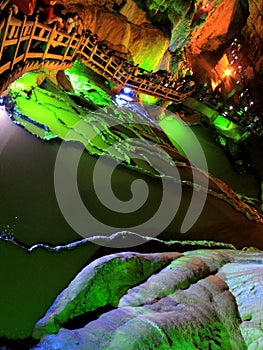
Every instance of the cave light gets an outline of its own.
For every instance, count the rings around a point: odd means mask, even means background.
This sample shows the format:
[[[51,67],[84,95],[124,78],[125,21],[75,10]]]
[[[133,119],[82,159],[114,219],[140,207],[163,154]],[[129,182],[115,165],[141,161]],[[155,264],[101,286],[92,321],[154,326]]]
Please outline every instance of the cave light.
[[[123,90],[124,93],[126,94],[130,94],[132,91],[132,89],[128,87],[124,87]]]
[[[216,87],[217,87],[220,82],[220,80],[218,81],[214,81],[216,80],[211,79],[211,86],[213,91],[214,91]]]
[[[116,103],[120,106],[126,105],[127,102],[132,102],[133,100],[134,99],[126,94],[118,94],[120,95],[116,95],[115,98]]]
[[[208,3],[204,3],[201,8],[202,12],[208,12],[209,11],[209,7]]]
[[[227,77],[231,75],[232,73],[231,69],[227,68],[225,71],[225,76]]]
[[[228,58],[226,54],[224,54],[214,69],[214,71],[217,76],[220,80],[224,80],[225,77],[230,75],[232,72],[231,68],[229,67],[229,63]],[[231,62],[232,64],[232,61]],[[234,61],[233,62],[234,64]]]
[[[124,87],[123,87],[120,93],[121,94],[119,94],[115,96],[115,100],[118,105],[122,106],[128,102],[136,101],[135,100],[135,94],[131,88],[127,86],[126,86]]]

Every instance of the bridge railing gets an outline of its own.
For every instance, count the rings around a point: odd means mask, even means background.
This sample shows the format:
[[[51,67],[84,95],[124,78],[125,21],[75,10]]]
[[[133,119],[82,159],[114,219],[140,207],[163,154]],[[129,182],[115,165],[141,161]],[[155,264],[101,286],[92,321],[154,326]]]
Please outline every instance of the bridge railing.
[[[58,60],[62,62],[67,61],[73,61],[80,43],[80,38],[60,32],[53,28],[46,26],[39,22],[37,18],[33,21],[27,21],[26,15],[23,21],[18,20],[12,16],[12,12],[10,12],[9,16],[4,20],[5,22],[0,34],[0,75],[7,71],[11,71],[21,62],[26,62],[33,59],[48,60]]]
[[[115,83],[120,87],[124,86],[128,86],[139,92],[154,96],[163,99],[180,103],[193,93],[193,89],[187,90],[175,81],[167,84],[162,77],[154,74],[131,64],[122,58],[112,52],[108,52],[103,49],[103,45],[99,42],[95,41],[93,36],[86,36],[70,35],[47,26],[39,22],[37,16],[34,21],[28,21],[26,15],[22,21],[15,18],[11,10],[6,18],[0,19],[0,95],[15,80],[28,71],[48,69],[63,70],[71,67],[77,58],[94,71],[109,80]],[[257,134],[262,134],[262,127],[247,125],[248,121],[245,119],[237,122],[233,120],[234,122],[248,130]]]
[[[161,77],[155,83],[149,79],[149,72],[132,65],[119,57],[105,52],[98,41],[97,43],[92,36],[80,36],[75,34],[71,35],[59,31],[55,28],[49,27],[39,22],[37,16],[34,21],[28,21],[26,15],[22,21],[14,18],[11,10],[9,14],[0,27],[0,75],[11,72],[26,64],[29,71],[36,67],[38,60],[40,69],[43,69],[43,62],[51,62],[44,66],[53,69],[59,69],[58,65],[54,65],[54,62],[60,62],[61,66],[65,63],[73,63],[76,58],[96,72],[120,86],[127,85],[140,92],[161,98],[179,102],[183,100],[191,94],[191,92],[180,92],[164,85]],[[135,70],[139,70],[139,74],[135,74]],[[27,69],[20,69],[22,73]],[[10,74],[7,79],[11,80]],[[34,62],[34,65],[28,64]]]
[[[193,92],[189,91],[184,93],[177,91],[174,88],[166,87],[163,83],[161,76],[158,82],[153,82],[149,80],[151,77],[148,71],[139,68],[140,75],[135,75],[135,72],[138,68],[130,64],[116,56],[104,52],[97,43],[92,43],[88,38],[82,41],[78,54],[78,59],[101,75],[119,85],[124,86],[128,86],[140,92],[176,102],[180,102],[189,96]]]

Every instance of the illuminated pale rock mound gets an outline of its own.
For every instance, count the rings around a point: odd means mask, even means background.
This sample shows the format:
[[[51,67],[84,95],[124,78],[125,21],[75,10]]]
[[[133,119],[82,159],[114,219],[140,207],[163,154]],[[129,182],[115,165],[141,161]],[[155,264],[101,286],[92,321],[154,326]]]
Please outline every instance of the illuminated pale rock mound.
[[[262,301],[263,286],[262,282],[263,272],[262,261],[263,255],[259,252],[245,252],[229,250],[199,250],[182,253],[142,254],[134,253],[120,253],[101,258],[84,268],[64,291],[58,297],[45,316],[36,325],[33,332],[34,337],[43,337],[35,349],[139,349],[226,349],[258,349],[262,341],[262,311],[258,306]],[[83,313],[87,316],[80,322],[80,317]],[[108,307],[107,312],[100,307]],[[97,308],[97,313],[92,312]]]
[[[95,310],[98,308],[109,304],[117,307],[120,297],[127,292],[128,289],[144,280],[152,273],[156,272],[165,265],[169,264],[172,260],[180,256],[180,253],[143,254],[125,252],[100,258],[92,263],[82,270],[80,274],[74,279],[68,289],[62,292],[56,300],[54,307],[51,307],[45,317],[39,321],[34,330],[34,337],[39,338],[45,334],[58,332],[62,324],[75,317],[86,312]],[[125,273],[120,284],[120,275],[125,271]]]

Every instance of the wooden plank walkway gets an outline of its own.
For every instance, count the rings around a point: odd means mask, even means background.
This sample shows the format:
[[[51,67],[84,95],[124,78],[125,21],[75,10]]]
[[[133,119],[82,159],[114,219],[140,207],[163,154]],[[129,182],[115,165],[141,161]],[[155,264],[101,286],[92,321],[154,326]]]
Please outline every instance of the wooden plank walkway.
[[[23,21],[15,19],[10,11],[9,16],[1,22],[0,28],[2,27],[0,34],[0,95],[7,88],[10,83],[26,72],[38,69],[63,69],[71,67],[76,59],[80,60],[88,67],[100,75],[120,86],[129,86],[139,92],[178,103],[190,96],[194,89],[187,91],[183,88],[182,91],[175,90],[181,85],[175,81],[171,81],[169,85],[164,83],[163,77],[149,72],[131,64],[113,53],[110,54],[105,52],[100,42],[95,42],[92,36],[87,36],[69,35],[52,28],[39,23],[37,18],[33,21],[27,21],[26,15]]]
[[[77,58],[88,67],[106,79],[113,82],[119,87],[128,86],[138,92],[153,96],[165,100],[179,103],[185,100],[196,90],[203,88],[191,82],[183,82],[178,80],[168,79],[156,73],[152,73],[133,65],[113,51],[107,50],[103,47],[103,43],[94,40],[93,35],[70,35],[47,26],[39,22],[37,17],[34,21],[29,21],[25,15],[23,21],[13,18],[12,10],[6,18],[0,19],[0,95],[6,90],[11,83],[27,72],[38,70],[62,70],[70,68],[74,63]],[[248,131],[258,135],[263,135],[263,130],[262,123],[253,125],[245,118],[239,119],[233,113],[227,118]]]

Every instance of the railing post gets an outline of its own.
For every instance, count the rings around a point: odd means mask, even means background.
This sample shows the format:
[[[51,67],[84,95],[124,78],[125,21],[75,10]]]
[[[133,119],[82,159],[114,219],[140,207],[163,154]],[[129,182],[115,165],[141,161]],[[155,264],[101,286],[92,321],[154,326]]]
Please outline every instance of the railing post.
[[[127,78],[123,77],[125,78],[125,81],[123,83],[124,86],[131,78],[132,76],[132,74],[133,73],[129,72]]]
[[[43,54],[42,59],[43,60],[45,60],[47,55],[53,39],[55,35],[56,34],[57,34],[56,28],[54,24],[54,27],[52,29],[50,33],[49,40],[48,39],[47,45]]]
[[[108,55],[109,59],[110,60],[108,60],[104,69],[105,72],[109,66],[110,66],[113,59],[113,57],[111,56],[109,57]]]
[[[65,58],[67,55],[71,47],[71,45],[73,41],[75,38],[75,32],[71,37],[69,41],[69,43],[63,56],[62,61],[63,63],[65,59]]]
[[[0,61],[2,58],[2,56],[5,45],[5,41],[7,36],[9,25],[10,22],[12,18],[13,12],[11,9],[10,12],[8,16],[5,24],[4,25],[5,27],[2,38],[0,35]]]
[[[89,62],[91,59],[94,63],[94,60],[92,58],[93,56],[96,52],[98,48],[98,47],[97,43],[95,43],[92,50],[91,54],[89,58]]]
[[[82,55],[82,54],[84,50],[84,49],[89,41],[89,37],[85,37],[83,35],[81,39],[80,46],[82,43],[82,46],[80,50],[79,51],[80,45],[78,48],[77,54]],[[84,39],[86,40],[83,40]]]
[[[123,63],[121,61],[114,73],[112,77],[114,79],[117,75],[122,67]]]
[[[144,78],[141,78],[142,80],[140,84],[138,89],[139,89],[143,90],[143,88],[144,90],[143,85],[147,85],[145,76]]]
[[[30,37],[27,44],[26,50],[25,52],[23,61],[25,62],[27,58],[27,56],[29,52],[32,41],[35,34],[36,27],[38,22],[38,17],[37,15],[34,22],[34,26],[33,24],[31,32]]]
[[[82,34],[80,38],[79,37],[78,43],[77,45],[73,56],[76,57],[79,53],[79,49],[81,45],[85,40],[86,43],[86,39]]]
[[[28,16],[24,16],[23,23],[22,21],[22,26],[20,27],[20,31],[18,39],[16,46],[15,53],[14,52],[14,57],[13,57],[10,69],[13,70],[13,66],[14,67],[17,55],[17,54],[19,50],[20,43],[23,36],[24,28],[26,23],[27,17]]]

